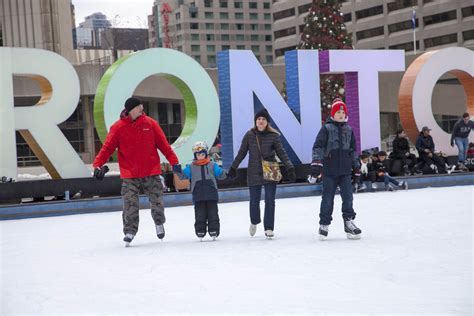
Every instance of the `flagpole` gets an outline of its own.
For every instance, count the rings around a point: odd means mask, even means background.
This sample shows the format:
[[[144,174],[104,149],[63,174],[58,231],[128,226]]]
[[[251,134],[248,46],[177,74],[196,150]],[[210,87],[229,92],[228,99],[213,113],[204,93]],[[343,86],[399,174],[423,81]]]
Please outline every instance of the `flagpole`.
[[[412,16],[412,20],[413,36],[414,54],[416,55],[417,51],[416,53],[416,12],[414,7],[413,6]]]

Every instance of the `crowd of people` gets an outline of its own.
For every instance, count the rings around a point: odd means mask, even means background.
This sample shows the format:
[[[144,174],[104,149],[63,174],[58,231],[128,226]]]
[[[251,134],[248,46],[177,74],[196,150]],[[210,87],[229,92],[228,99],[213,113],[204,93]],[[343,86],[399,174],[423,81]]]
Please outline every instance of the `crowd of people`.
[[[172,172],[181,179],[189,179],[195,211],[195,234],[202,240],[207,233],[215,240],[220,234],[220,221],[218,213],[218,190],[217,179],[236,178],[239,165],[248,154],[247,183],[250,197],[249,210],[250,220],[249,233],[252,237],[256,234],[258,225],[262,222],[260,206],[262,187],[265,192],[265,204],[263,222],[264,235],[268,238],[274,238],[275,220],[275,200],[277,183],[283,178],[276,157],[285,165],[289,181],[296,182],[295,169],[283,146],[280,133],[272,127],[269,113],[265,110],[257,112],[254,118],[254,125],[244,136],[239,150],[228,172],[210,159],[210,153],[206,142],[196,142],[192,149],[195,159],[183,169],[158,123],[143,112],[142,102],[135,98],[128,98],[125,103],[119,120],[113,124],[101,149],[94,161],[94,178],[102,180],[109,169],[105,163],[117,149],[122,186],[123,208],[122,219],[125,246],[129,246],[138,232],[139,216],[139,193],[141,188],[149,199],[157,237],[162,240],[165,236],[164,224],[166,220],[164,209],[160,158],[157,151],[162,152],[171,165]],[[348,112],[347,107],[341,99],[335,99],[331,108],[331,115],[321,127],[314,144],[310,175],[314,179],[322,179],[322,197],[319,214],[319,235],[321,240],[327,239],[332,218],[335,193],[339,190],[342,200],[342,215],[345,233],[349,239],[360,239],[362,231],[355,224],[356,213],[353,207],[353,192],[367,189],[367,182],[373,187],[378,182],[383,183],[387,191],[396,188],[407,188],[407,182],[394,179],[393,174],[407,175],[425,173],[446,173],[455,169],[466,170],[465,162],[469,149],[468,136],[474,125],[467,112],[454,127],[451,145],[459,148],[458,165],[450,166],[444,156],[435,151],[435,146],[429,127],[423,127],[416,142],[417,157],[411,153],[407,136],[403,130],[399,130],[393,142],[393,151],[388,155],[383,150],[370,154],[364,152],[358,157],[353,129],[347,124]],[[395,160],[400,162],[400,171],[395,170]]]

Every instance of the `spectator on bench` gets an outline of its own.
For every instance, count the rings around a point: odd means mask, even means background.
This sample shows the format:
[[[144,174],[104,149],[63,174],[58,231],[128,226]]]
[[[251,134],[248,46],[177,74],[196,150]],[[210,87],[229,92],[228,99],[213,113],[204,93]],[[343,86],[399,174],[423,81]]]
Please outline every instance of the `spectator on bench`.
[[[375,172],[376,176],[376,181],[383,181],[385,185],[385,189],[388,191],[393,191],[393,187],[389,184],[391,183],[398,187],[408,189],[408,183],[405,181],[398,181],[389,175],[388,170],[388,164],[387,153],[384,151],[380,151],[377,156],[378,156],[378,161],[374,165]]]
[[[407,176],[411,174],[411,169],[415,173],[419,171],[416,167],[415,162],[416,164],[416,156],[410,153],[410,148],[407,136],[403,129],[398,129],[396,136],[393,141],[393,150],[389,158],[393,160],[400,160],[404,175]]]
[[[423,162],[425,166],[429,166],[433,173],[446,173],[446,168],[444,160],[438,156],[434,153],[435,149],[435,145],[433,139],[430,135],[431,130],[426,126],[424,126],[421,131],[417,139],[416,144],[416,148],[419,154],[419,159]]]
[[[359,158],[361,167],[360,170],[360,176],[355,176],[354,178],[355,192],[359,192],[363,191],[367,189],[367,186],[363,183],[370,180],[371,184],[375,182],[375,172],[373,168],[372,164],[369,160],[369,155],[368,155],[364,153],[359,156]]]

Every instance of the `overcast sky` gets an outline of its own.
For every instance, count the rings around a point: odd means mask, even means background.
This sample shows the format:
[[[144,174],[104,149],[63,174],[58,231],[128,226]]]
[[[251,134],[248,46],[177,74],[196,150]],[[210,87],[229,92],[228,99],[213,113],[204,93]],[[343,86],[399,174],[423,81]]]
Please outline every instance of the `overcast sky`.
[[[147,16],[151,14],[154,0],[71,0],[75,8],[75,14],[76,26],[83,22],[85,17],[96,12],[101,12],[106,15],[113,25],[115,19],[116,22],[114,26],[120,27],[143,28],[147,28]],[[120,18],[114,19],[114,18],[117,14]]]

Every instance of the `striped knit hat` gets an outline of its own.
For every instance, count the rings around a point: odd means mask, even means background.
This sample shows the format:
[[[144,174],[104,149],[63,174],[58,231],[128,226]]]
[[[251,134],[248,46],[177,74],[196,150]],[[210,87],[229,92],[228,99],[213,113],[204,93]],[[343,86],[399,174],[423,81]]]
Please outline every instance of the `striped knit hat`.
[[[346,104],[340,99],[335,99],[333,102],[331,109],[331,117],[334,117],[335,113],[340,110],[343,109],[347,118],[348,114],[348,113]]]

